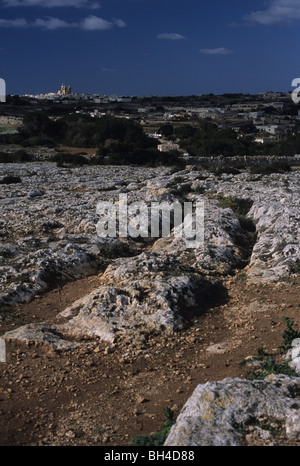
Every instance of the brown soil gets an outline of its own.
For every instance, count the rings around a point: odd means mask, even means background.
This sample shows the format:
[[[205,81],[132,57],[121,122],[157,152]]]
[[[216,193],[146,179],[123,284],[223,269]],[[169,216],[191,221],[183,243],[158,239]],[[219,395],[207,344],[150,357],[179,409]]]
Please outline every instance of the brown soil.
[[[68,153],[74,154],[81,153],[85,153],[88,155],[95,155],[98,149],[96,148],[80,148],[67,146],[59,145],[59,149],[64,151]]]
[[[113,347],[96,340],[85,340],[79,349],[63,353],[51,351],[45,348],[13,342],[7,343],[7,362],[0,364],[0,446],[34,445],[78,445],[121,446],[129,445],[132,437],[159,431],[164,423],[163,411],[167,407],[172,409],[176,417],[197,384],[229,377],[246,377],[250,366],[240,364],[249,356],[255,356],[259,347],[275,356],[282,341],[282,332],[287,328],[282,317],[290,317],[295,323],[295,329],[299,329],[299,277],[289,279],[280,285],[261,286],[247,285],[243,273],[223,282],[228,294],[226,301],[214,306],[193,321],[189,329],[169,337],[152,337],[147,343],[147,347],[133,357],[125,355],[127,341],[122,341]],[[23,306],[14,308],[0,327],[1,334],[26,322],[53,321],[55,315],[79,298],[97,287],[101,277],[96,276],[65,285],[61,291],[53,290]],[[255,437],[256,432],[248,432],[243,439],[244,445],[258,445],[263,442]],[[270,443],[277,445],[290,445],[282,432]]]

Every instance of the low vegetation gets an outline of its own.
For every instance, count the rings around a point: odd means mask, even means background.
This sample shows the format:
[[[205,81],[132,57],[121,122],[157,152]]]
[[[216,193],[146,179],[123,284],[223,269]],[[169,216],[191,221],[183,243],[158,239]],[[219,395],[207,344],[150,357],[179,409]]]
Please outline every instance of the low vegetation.
[[[293,340],[297,338],[300,338],[300,331],[295,330],[294,327],[295,323],[288,317],[283,317],[282,319],[285,324],[286,324],[286,328],[282,334],[283,341],[279,348],[283,351],[284,351],[288,350],[291,346]]]
[[[178,129],[177,134],[182,144],[190,155],[203,157],[208,156],[217,156],[222,155],[225,157],[229,156],[248,155],[252,155],[255,148],[256,144],[250,136],[239,138],[237,132],[230,128],[220,128],[215,124],[208,122],[203,122],[196,126],[187,125],[181,129]]]
[[[295,370],[289,366],[289,361],[282,359],[281,355],[290,349],[292,342],[295,338],[300,338],[300,332],[294,329],[294,322],[288,317],[283,317],[282,320],[286,325],[286,327],[282,334],[282,344],[280,345],[276,354],[268,354],[264,349],[260,348],[257,350],[257,354],[250,361],[255,364],[246,376],[251,380],[260,379],[264,379],[271,374],[284,374],[290,376],[298,376]],[[246,361],[241,364],[244,365]]]
[[[159,432],[148,435],[144,435],[136,437],[131,440],[131,446],[162,446],[169,434],[171,428],[175,421],[173,418],[173,412],[170,408],[166,408],[164,411],[165,422],[162,428]]]
[[[218,167],[214,172],[215,175],[219,176],[223,174],[229,174],[236,175],[241,173],[240,169],[236,167],[228,166],[221,166],[223,167]]]
[[[34,157],[30,154],[29,154],[24,150],[20,149],[15,152],[12,153],[0,152],[0,163],[22,163],[29,162],[34,160]]]
[[[279,162],[274,162],[269,165],[265,166],[260,166],[258,165],[250,167],[250,173],[253,174],[257,174],[268,175],[274,173],[284,173],[289,172],[291,171],[291,167],[288,163],[284,162],[281,162],[277,161]]]
[[[237,216],[239,220],[242,229],[252,233],[256,232],[256,227],[254,221],[250,218],[246,217],[251,208],[253,204],[253,200],[246,198],[239,198],[231,196],[218,195],[218,202],[220,207],[224,208],[228,208],[232,209]]]
[[[116,242],[114,242],[103,245],[99,245],[99,248],[101,252],[101,255],[105,258],[111,258],[130,257],[134,255],[135,251],[126,243],[124,243],[120,241]]]
[[[7,176],[6,176],[0,180],[0,184],[12,184],[21,183],[22,181],[20,177],[16,176],[9,175]]]
[[[287,361],[281,362],[277,362],[275,356],[269,354],[261,348],[257,350],[257,355],[252,360],[259,362],[258,367],[252,368],[252,370],[248,373],[247,377],[251,380],[261,379],[265,379],[268,375],[273,374],[284,374],[290,376],[296,376],[295,370],[290,367]]]
[[[220,207],[225,208],[231,208],[237,215],[246,216],[253,204],[253,200],[246,198],[239,198],[232,196],[225,196],[220,194],[219,196],[218,194],[218,202]]]
[[[1,135],[0,141],[10,144],[19,144],[25,147],[45,146],[54,148],[60,144],[73,147],[98,148],[96,164],[126,164],[155,166],[160,165],[175,165],[179,163],[179,155],[178,151],[160,152],[157,148],[157,141],[148,137],[145,133],[142,126],[135,120],[107,116],[100,118],[96,118],[86,115],[74,113],[55,118],[49,118],[44,112],[27,112],[23,118],[23,124],[18,129],[18,133]],[[261,155],[290,156],[300,152],[300,135],[291,136],[285,139],[266,144],[260,144],[254,141],[254,133],[244,132],[240,133],[231,128],[221,128],[213,122],[207,121],[200,121],[192,125],[188,124],[179,125],[175,128],[169,124],[164,125],[160,128],[161,132],[166,138],[178,141],[180,146],[193,156],[209,157],[220,156],[224,157]],[[288,171],[288,166],[268,166],[257,172],[257,167],[252,167],[253,173],[271,173],[277,170]],[[218,176],[223,173],[238,174],[241,167],[229,166],[215,169]]]
[[[255,133],[242,132],[238,133],[233,128],[220,128],[215,123],[205,121],[193,126],[191,125],[186,125],[176,129],[176,134],[179,139],[181,144],[187,151],[190,155],[203,157],[210,156],[217,156],[221,155],[225,157],[238,156],[257,156],[261,155],[280,156],[292,156],[297,153],[300,153],[300,133],[294,136],[290,136],[285,139],[264,144],[257,143],[254,138]],[[255,127],[251,128],[254,132]]]
[[[59,167],[62,167],[70,165],[74,165],[79,166],[86,165],[89,163],[88,159],[84,156],[80,154],[63,153],[59,152],[50,158],[50,161],[55,162],[56,162]]]
[[[69,154],[58,154],[53,160],[60,164],[70,164],[81,165],[85,164],[134,165],[156,166],[163,165],[179,165],[179,155],[178,151],[160,152],[157,148],[157,142],[150,138],[145,134],[141,125],[134,121],[109,116],[96,119],[85,115],[71,114],[58,119],[51,119],[42,112],[30,112],[24,116],[22,126],[17,134],[11,135],[8,142],[19,144],[25,147],[32,146],[42,146],[54,147],[60,144],[73,147],[98,148],[97,157],[92,159]],[[3,162],[8,162],[11,158],[5,158]]]

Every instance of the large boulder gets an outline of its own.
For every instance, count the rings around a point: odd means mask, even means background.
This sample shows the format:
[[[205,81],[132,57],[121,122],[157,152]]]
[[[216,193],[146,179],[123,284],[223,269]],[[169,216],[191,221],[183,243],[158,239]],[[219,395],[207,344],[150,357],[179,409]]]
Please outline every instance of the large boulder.
[[[108,267],[101,279],[103,284],[97,289],[64,311],[63,316],[71,316],[70,320],[62,326],[63,331],[78,336],[82,335],[99,336],[104,340],[113,342],[117,335],[123,335],[132,340],[143,334],[156,333],[164,333],[168,334],[183,328],[187,324],[187,320],[198,310],[201,300],[205,301],[214,286],[192,269],[188,270],[172,257],[164,256],[151,252],[147,252],[133,258],[117,259]]]
[[[165,442],[165,446],[241,446],[241,431],[246,431],[250,425],[260,433],[261,426],[275,421],[282,426],[288,440],[300,440],[300,416],[299,412],[300,404],[299,398],[300,378],[292,378],[282,375],[271,375],[268,380],[248,380],[228,378],[217,382],[210,382],[198,385],[184,406],[169,434]]]

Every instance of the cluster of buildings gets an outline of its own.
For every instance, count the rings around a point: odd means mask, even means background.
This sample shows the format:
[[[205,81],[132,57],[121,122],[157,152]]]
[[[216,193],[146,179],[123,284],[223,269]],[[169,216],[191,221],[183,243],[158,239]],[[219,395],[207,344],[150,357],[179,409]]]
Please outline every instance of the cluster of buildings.
[[[111,114],[120,118],[132,118],[138,120],[146,127],[157,126],[167,123],[176,125],[180,122],[210,121],[223,128],[232,128],[238,132],[247,125],[252,129],[256,142],[263,143],[280,139],[300,131],[300,111],[295,111],[295,105],[291,97],[291,93],[275,92],[271,91],[254,95],[228,94],[217,96],[213,94],[183,97],[131,96],[74,93],[70,85],[66,87],[63,83],[56,93],[23,96],[31,100],[32,105],[39,106],[42,100],[43,105],[65,104],[69,106],[73,105],[76,112],[90,115],[94,118],[99,118]]]
[[[70,95],[72,94],[72,90],[70,84],[67,88],[64,84],[62,84],[60,89],[58,90],[57,95],[63,96]]]
[[[87,102],[91,102],[95,104],[104,104],[114,102],[122,102],[129,103],[132,101],[132,97],[128,96],[119,96],[115,94],[111,95],[94,94],[80,93],[73,93],[71,85],[67,86],[63,83],[60,88],[56,93],[52,92],[43,94],[26,94],[22,97],[24,97],[39,101],[45,101],[70,104],[71,103],[77,103],[80,101]]]

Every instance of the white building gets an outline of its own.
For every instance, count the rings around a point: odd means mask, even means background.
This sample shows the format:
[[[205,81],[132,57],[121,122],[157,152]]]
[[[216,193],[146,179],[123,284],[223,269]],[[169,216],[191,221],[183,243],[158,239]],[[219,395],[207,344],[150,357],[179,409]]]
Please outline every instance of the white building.
[[[282,128],[282,126],[280,125],[256,125],[256,128],[261,132],[269,133],[270,134],[274,135],[279,132]]]
[[[158,150],[162,152],[174,151],[178,151],[180,150],[180,146],[177,144],[168,143],[165,143],[158,145]]]

